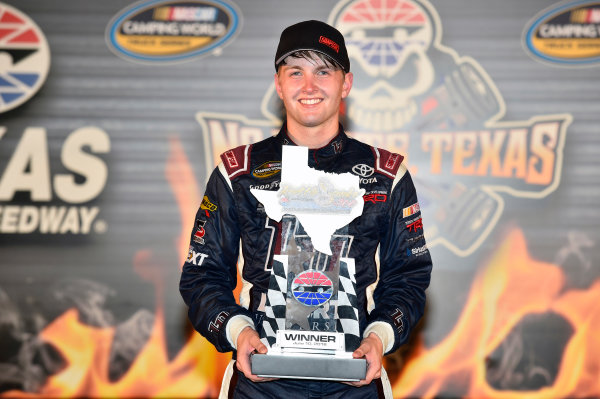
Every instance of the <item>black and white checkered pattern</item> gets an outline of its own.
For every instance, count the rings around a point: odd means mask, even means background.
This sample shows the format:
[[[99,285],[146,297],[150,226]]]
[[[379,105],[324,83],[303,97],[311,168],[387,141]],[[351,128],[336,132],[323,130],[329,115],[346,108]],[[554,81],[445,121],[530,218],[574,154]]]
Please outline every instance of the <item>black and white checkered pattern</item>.
[[[279,258],[276,255],[273,263],[265,307],[265,316],[260,334],[261,338],[265,338],[272,347],[276,341],[276,331],[285,329],[286,304],[287,288],[286,266],[287,256]]]
[[[356,286],[354,260],[345,258],[340,261],[340,269],[337,298],[331,300],[332,305],[337,305],[337,323],[336,330],[345,334],[346,351],[352,351],[359,347],[360,341],[360,335],[358,317],[358,304],[355,286]],[[276,341],[276,331],[285,329],[287,288],[286,265],[287,256],[276,256],[273,263],[265,307],[265,317],[262,324],[261,337],[266,339],[272,347]]]
[[[354,351],[360,344],[360,335],[358,317],[358,301],[356,293],[356,285],[354,259],[346,258],[341,258],[340,264],[339,282],[337,300],[337,330],[345,334],[345,344],[346,351]]]

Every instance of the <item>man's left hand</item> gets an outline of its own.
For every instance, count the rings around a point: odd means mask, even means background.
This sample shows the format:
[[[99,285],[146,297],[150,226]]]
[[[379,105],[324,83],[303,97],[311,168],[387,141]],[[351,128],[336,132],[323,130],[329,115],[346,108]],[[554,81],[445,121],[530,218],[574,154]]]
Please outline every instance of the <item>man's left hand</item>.
[[[353,353],[353,358],[365,358],[367,362],[367,370],[365,379],[358,381],[348,382],[346,383],[355,386],[361,386],[370,384],[373,379],[380,378],[381,372],[383,353],[383,345],[381,340],[376,334],[370,333],[368,337],[364,338],[359,347]]]

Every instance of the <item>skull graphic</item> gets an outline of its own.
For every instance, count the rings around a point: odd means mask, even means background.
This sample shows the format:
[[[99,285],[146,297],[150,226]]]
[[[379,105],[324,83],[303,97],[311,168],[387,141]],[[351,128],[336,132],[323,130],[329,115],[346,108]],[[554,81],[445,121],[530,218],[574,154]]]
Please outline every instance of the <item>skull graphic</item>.
[[[401,128],[413,120],[419,108],[414,98],[432,87],[434,79],[434,67],[426,52],[433,41],[434,31],[430,17],[420,4],[410,0],[356,0],[341,4],[332,11],[330,21],[344,34],[353,72],[355,76],[353,88],[347,101],[347,117],[354,126],[376,131],[392,131]]]

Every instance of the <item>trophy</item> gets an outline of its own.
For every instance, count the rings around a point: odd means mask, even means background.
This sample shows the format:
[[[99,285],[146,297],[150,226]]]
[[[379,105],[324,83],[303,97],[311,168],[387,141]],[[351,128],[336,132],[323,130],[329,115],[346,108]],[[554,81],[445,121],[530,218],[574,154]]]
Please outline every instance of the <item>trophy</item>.
[[[350,222],[362,213],[364,190],[359,189],[358,177],[350,174],[334,174],[313,170],[307,166],[308,152],[307,147],[283,146],[281,186],[277,192],[256,190],[250,190],[263,205],[270,218],[281,222],[281,248],[274,256],[266,302],[264,319],[259,334],[269,348],[268,354],[255,354],[251,356],[252,374],[268,377],[353,381],[364,379],[366,375],[366,359],[352,359],[352,353],[360,344],[357,299],[355,289],[355,260],[348,257],[353,237],[345,233]]]

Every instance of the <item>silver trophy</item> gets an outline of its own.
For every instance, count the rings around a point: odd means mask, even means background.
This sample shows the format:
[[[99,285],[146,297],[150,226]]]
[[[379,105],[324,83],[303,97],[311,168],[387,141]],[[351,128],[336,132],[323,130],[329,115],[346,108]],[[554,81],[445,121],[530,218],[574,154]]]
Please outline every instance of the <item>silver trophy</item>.
[[[284,146],[281,188],[276,192],[252,192],[264,205],[271,219],[281,221],[281,247],[274,257],[262,326],[259,333],[269,348],[268,354],[254,354],[251,359],[253,374],[266,377],[318,379],[325,380],[356,381],[366,378],[366,359],[352,359],[352,353],[360,344],[354,259],[348,257],[353,237],[346,233],[349,222],[362,213],[362,196],[365,190],[359,190],[356,176],[350,175],[351,184],[338,181],[350,176],[328,174],[310,169],[304,170],[287,155]],[[306,153],[299,152],[296,158],[306,163]],[[290,171],[290,165],[297,174]]]

